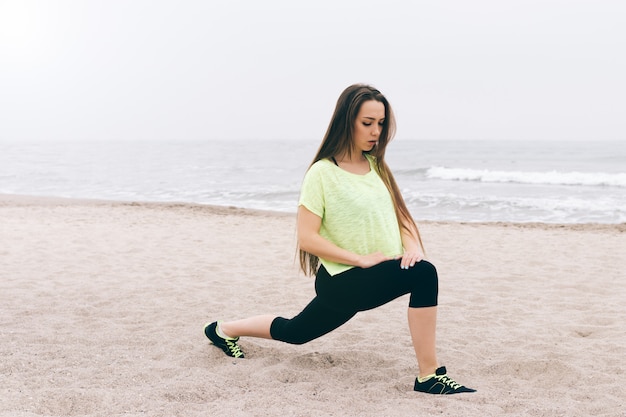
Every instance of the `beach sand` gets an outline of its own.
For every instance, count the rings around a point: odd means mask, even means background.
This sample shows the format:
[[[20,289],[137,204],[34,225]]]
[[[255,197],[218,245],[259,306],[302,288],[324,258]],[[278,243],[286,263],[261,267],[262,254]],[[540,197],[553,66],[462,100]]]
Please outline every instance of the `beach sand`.
[[[437,265],[440,277],[438,344],[440,360],[456,380],[479,390],[475,393],[441,398],[411,391],[417,369],[406,322],[407,295],[377,309],[360,314],[340,329],[308,344],[296,346],[268,340],[243,338],[240,343],[247,359],[234,360],[209,344],[202,331],[205,321],[239,318],[264,313],[293,316],[314,296],[313,280],[299,273],[295,264],[295,215],[184,204],[102,202],[3,195],[0,204],[0,416],[414,416],[626,416],[625,358],[626,354],[626,225],[582,225],[419,223],[430,260]]]

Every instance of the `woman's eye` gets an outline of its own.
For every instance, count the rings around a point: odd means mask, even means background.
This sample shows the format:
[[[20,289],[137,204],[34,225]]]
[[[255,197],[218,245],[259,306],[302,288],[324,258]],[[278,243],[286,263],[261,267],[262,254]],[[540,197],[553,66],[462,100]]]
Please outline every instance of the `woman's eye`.
[[[363,125],[367,126],[371,126],[372,123],[370,122],[363,122]]]

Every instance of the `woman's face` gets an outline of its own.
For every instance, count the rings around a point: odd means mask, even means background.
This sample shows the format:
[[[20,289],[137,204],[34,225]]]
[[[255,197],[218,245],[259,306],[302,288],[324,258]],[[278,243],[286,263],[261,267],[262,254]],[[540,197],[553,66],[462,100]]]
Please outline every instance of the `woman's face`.
[[[385,107],[383,103],[375,100],[368,100],[362,104],[355,121],[353,143],[356,151],[367,152],[372,150],[377,143],[385,121]]]

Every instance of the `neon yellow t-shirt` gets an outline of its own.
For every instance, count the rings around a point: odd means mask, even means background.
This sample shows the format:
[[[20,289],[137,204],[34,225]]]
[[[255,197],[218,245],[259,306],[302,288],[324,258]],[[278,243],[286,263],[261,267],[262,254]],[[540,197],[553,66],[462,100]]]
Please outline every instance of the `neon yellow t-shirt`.
[[[304,176],[299,203],[322,219],[320,235],[340,247],[360,255],[365,255],[379,251],[388,256],[401,255],[403,250],[400,232],[391,196],[388,190],[374,167],[374,157],[366,155],[370,164],[370,172],[364,175],[353,174],[342,169],[329,160],[321,160],[312,165]],[[331,276],[353,268],[353,266],[319,259]]]

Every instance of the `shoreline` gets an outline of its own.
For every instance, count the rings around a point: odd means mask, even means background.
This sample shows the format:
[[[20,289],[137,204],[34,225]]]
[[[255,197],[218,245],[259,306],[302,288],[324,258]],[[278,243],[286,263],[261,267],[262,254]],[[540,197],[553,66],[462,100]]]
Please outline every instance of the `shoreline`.
[[[25,206],[29,205],[42,206],[61,206],[76,205],[99,206],[122,206],[145,207],[199,210],[214,214],[225,214],[258,216],[295,217],[296,213],[268,210],[247,208],[235,206],[225,206],[186,202],[160,202],[152,201],[84,199],[50,196],[36,196],[16,194],[0,194],[0,206]],[[460,225],[475,226],[509,227],[535,229],[565,229],[581,231],[585,230],[626,232],[626,223],[553,223],[531,222],[511,222],[499,221],[489,222],[479,221],[475,222],[469,221],[435,220],[416,220],[417,224],[431,225],[454,224]]]

